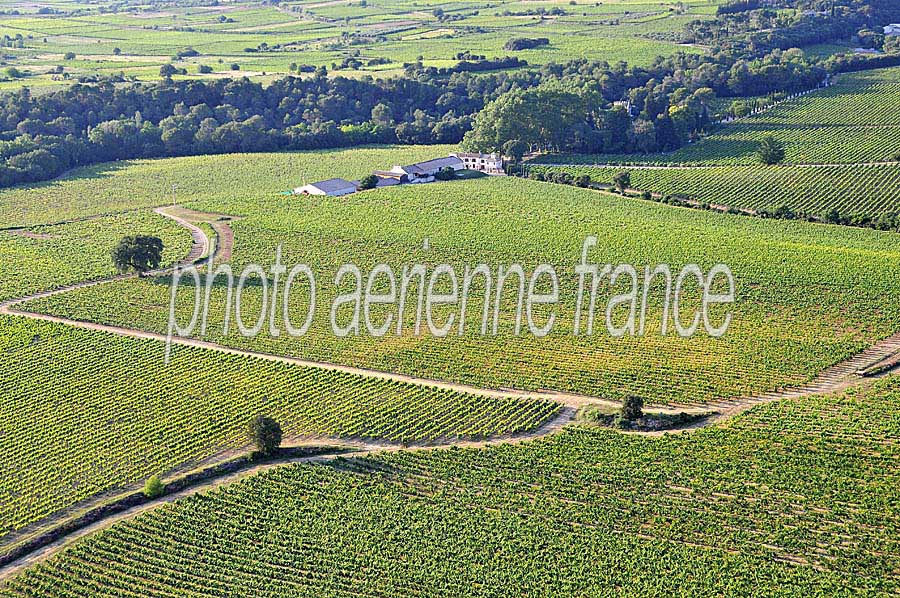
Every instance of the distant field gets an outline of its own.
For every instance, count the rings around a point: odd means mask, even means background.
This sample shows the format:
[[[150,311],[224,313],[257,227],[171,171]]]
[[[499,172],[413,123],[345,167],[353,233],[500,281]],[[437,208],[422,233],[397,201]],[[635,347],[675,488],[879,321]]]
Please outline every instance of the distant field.
[[[453,595],[506,596],[512,587],[523,595],[618,595],[897,595],[900,526],[893,497],[899,482],[895,444],[899,431],[900,388],[895,380],[870,390],[829,397],[812,397],[760,406],[720,427],[656,439],[585,428],[572,428],[546,440],[475,450],[405,452],[313,465],[286,466],[152,511],[102,531],[21,575],[0,592],[6,598],[25,596],[179,595],[187,588],[235,596],[448,596]]]
[[[698,201],[745,209],[773,211],[782,206],[788,206],[795,211],[821,217],[833,208],[844,214],[863,214],[875,217],[900,211],[900,163],[887,165],[779,166],[748,165],[687,168],[631,168],[624,166],[602,168],[587,166],[553,167],[533,166],[532,172],[565,171],[575,176],[588,175],[594,182],[611,185],[614,176],[621,171],[629,172],[632,187],[665,195],[682,195]]]
[[[405,64],[422,57],[426,65],[453,66],[457,53],[471,51],[493,57],[512,53],[534,64],[580,58],[625,60],[633,64],[649,64],[658,55],[703,50],[647,37],[660,34],[676,39],[687,21],[706,18],[719,2],[715,0],[693,0],[676,4],[639,2],[570,3],[499,0],[486,4],[479,2],[418,2],[402,0],[389,3],[317,2],[267,4],[248,2],[222,2],[215,6],[125,7],[105,0],[89,4],[67,0],[39,5],[59,10],[60,14],[38,15],[38,4],[14,7],[22,14],[0,16],[0,32],[14,40],[5,63],[20,70],[21,75],[0,82],[0,89],[67,84],[84,75],[122,75],[143,80],[159,79],[159,67],[189,47],[200,53],[174,62],[192,78],[208,78],[234,74],[230,65],[237,63],[241,74],[263,80],[290,72],[292,64],[332,65],[352,56],[361,60],[364,66],[340,72],[352,76],[388,70],[399,72]],[[548,47],[512,52],[502,49],[510,37],[546,37],[552,41]],[[562,15],[540,17],[538,9],[564,11]],[[200,65],[213,67],[212,74],[198,74]],[[388,64],[367,65],[374,58],[390,60]],[[52,72],[60,65],[64,69],[62,74]],[[63,58],[70,51],[76,59]]]
[[[709,137],[673,152],[661,154],[549,155],[539,158],[535,162],[594,164],[616,163],[745,165],[759,163],[755,153],[763,136],[772,135],[784,143],[786,151],[785,164],[818,164],[875,162],[895,159],[900,151],[900,67],[837,75],[836,85],[782,103],[757,115],[745,117],[720,126]]]
[[[484,397],[230,355],[199,349],[180,350],[169,365],[163,365],[164,346],[159,342],[133,339],[7,316],[0,317],[0,431],[0,546],[12,532],[83,500],[224,452],[248,446],[246,427],[254,415],[263,413],[277,418],[289,436],[319,436],[381,439],[397,442],[428,442],[443,438],[475,438],[519,432],[539,426],[560,408],[554,402]]]
[[[656,402],[701,403],[805,382],[821,370],[897,330],[900,314],[896,304],[898,252],[894,234],[796,222],[778,222],[674,208],[569,187],[510,178],[488,179],[386,189],[339,198],[215,196],[191,203],[198,209],[246,215],[232,224],[235,231],[234,266],[250,263],[271,264],[278,244],[283,244],[284,263],[309,263],[320,278],[316,316],[311,332],[299,340],[291,337],[244,339],[232,327],[227,337],[222,335],[223,287],[213,288],[208,338],[230,345],[494,387],[551,388],[613,398],[636,393]],[[558,266],[562,301],[551,338],[513,337],[514,295],[504,296],[504,317],[497,336],[478,337],[476,318],[469,312],[467,335],[441,338],[411,336],[411,326],[401,335],[372,340],[367,333],[336,340],[330,332],[329,305],[336,292],[332,279],[340,264],[353,262],[366,271],[376,263],[387,263],[396,269],[422,261],[430,265],[447,262],[462,273],[464,265],[522,263],[527,272],[544,261]],[[717,340],[701,334],[690,339],[659,335],[660,305],[651,301],[646,335],[611,339],[604,328],[595,337],[571,336],[576,281],[570,270],[579,257],[582,239],[591,233],[600,237],[595,260],[644,266],[667,262],[676,271],[689,262],[707,269],[715,263],[729,264],[737,281],[737,301],[729,334]],[[169,300],[168,279],[156,281],[130,281],[71,293],[30,304],[28,309],[164,332]],[[249,286],[242,299],[247,314],[257,314],[261,294]],[[307,308],[303,293],[295,291],[293,319],[301,322]],[[184,287],[179,299],[180,320],[186,322],[192,290]],[[603,282],[599,310],[614,291]],[[432,248],[421,249],[426,236]]]

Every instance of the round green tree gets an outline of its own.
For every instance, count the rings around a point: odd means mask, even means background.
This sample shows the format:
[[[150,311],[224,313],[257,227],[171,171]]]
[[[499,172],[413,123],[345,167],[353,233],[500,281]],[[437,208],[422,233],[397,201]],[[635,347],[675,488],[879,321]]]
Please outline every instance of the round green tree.
[[[758,149],[757,154],[760,160],[763,164],[770,165],[781,163],[785,157],[785,149],[783,144],[771,135],[766,135],[762,140]]]
[[[151,236],[125,236],[112,252],[112,263],[121,274],[133,270],[141,276],[148,271],[158,268],[161,262],[163,249],[163,241],[157,237]]]
[[[274,454],[280,446],[282,439],[282,430],[280,425],[277,421],[270,417],[259,415],[251,421],[249,428],[249,435],[251,440],[259,453],[265,456],[270,456]]]

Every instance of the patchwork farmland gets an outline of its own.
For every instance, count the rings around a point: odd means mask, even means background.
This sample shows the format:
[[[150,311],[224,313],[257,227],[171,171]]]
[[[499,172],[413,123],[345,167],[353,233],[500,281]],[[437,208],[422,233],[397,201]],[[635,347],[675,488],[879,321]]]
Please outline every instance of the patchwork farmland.
[[[816,2],[805,0],[571,1],[144,1],[0,0],[0,533],[0,597],[227,596],[886,596],[900,593],[900,417],[900,244],[900,8],[891,0]]]

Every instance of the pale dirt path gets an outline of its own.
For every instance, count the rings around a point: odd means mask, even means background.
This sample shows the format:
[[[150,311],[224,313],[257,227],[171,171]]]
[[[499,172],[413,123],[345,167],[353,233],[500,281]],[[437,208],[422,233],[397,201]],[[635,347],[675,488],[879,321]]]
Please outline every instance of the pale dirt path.
[[[489,388],[377,370],[249,350],[238,349],[213,342],[190,338],[172,337],[171,344],[212,350],[234,355],[383,379],[423,386],[429,386],[482,396],[550,400],[574,407],[594,404],[617,408],[620,402],[572,392],[546,390],[532,391],[509,388]],[[698,405],[673,404],[665,406],[648,405],[648,410],[667,412],[687,411],[696,412],[713,409],[731,412],[736,408],[749,406],[768,401],[838,391],[861,382],[855,374],[857,370],[886,359],[900,352],[900,331],[845,361],[828,368],[807,385],[792,389],[784,389],[755,396],[737,398]],[[166,335],[158,333],[19,310],[15,306],[29,301],[135,276],[128,274],[92,281],[87,281],[19,298],[11,299],[0,303],[0,313],[36,319],[135,338],[167,342]],[[179,215],[177,207],[162,207],[153,209],[157,213],[173,220],[191,232],[194,244],[190,253],[179,265],[191,264],[205,254],[208,262],[211,244],[203,230]],[[174,268],[165,268],[150,273],[156,275],[169,272]]]

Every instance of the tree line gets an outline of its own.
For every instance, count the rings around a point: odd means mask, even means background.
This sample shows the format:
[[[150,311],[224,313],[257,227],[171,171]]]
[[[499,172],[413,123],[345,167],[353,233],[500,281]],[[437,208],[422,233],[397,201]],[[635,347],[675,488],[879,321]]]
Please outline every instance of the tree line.
[[[76,166],[111,160],[218,153],[318,149],[374,143],[433,144],[465,142],[472,150],[521,152],[530,147],[587,152],[646,152],[672,150],[698,137],[710,123],[710,101],[715,97],[759,96],[778,91],[797,91],[815,86],[830,72],[863,68],[862,59],[821,61],[806,57],[799,49],[774,50],[760,56],[756,48],[739,44],[724,44],[704,55],[678,53],[643,67],[617,62],[579,60],[525,69],[514,59],[496,59],[514,70],[474,72],[465,61],[462,68],[433,68],[414,62],[399,77],[354,79],[330,76],[324,66],[305,76],[289,76],[265,86],[245,78],[209,81],[176,81],[78,84],[34,97],[27,88],[0,96],[0,186],[45,180]],[[842,13],[832,18],[850,19],[856,27],[857,12]],[[788,21],[787,30],[801,25]],[[878,67],[888,61],[879,56]]]

